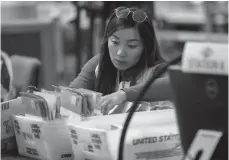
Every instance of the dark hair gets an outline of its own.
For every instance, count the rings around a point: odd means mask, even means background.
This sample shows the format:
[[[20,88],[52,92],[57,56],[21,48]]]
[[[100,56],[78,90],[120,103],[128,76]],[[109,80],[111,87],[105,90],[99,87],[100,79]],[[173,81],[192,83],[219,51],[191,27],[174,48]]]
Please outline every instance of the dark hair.
[[[116,31],[123,28],[136,28],[139,33],[144,45],[144,49],[140,59],[138,63],[134,66],[131,68],[135,67],[144,69],[146,65],[149,67],[159,63],[163,60],[162,59],[160,55],[159,50],[158,44],[153,26],[150,18],[149,17],[143,22],[139,23],[135,22],[132,18],[132,14],[131,12],[127,18],[117,18],[114,12],[113,12],[108,20],[105,31],[101,46],[99,63],[98,74],[96,82],[96,91],[103,93],[105,95],[109,94],[113,92],[114,92],[116,85],[117,69],[116,69],[111,61],[109,54],[108,47],[108,38]]]

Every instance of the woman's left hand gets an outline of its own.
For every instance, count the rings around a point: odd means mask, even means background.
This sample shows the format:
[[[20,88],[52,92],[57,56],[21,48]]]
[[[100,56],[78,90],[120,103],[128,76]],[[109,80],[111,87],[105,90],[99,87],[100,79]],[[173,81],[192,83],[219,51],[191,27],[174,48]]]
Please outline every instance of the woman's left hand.
[[[111,109],[117,105],[119,105],[125,102],[127,97],[126,98],[126,93],[123,91],[121,90],[116,92],[102,97],[100,102],[101,112],[104,114],[108,114],[108,113]]]

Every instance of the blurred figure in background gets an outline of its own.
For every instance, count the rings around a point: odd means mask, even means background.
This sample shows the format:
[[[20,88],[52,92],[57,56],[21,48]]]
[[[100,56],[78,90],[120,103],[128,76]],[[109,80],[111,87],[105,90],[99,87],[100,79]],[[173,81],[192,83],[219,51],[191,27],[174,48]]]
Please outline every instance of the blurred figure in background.
[[[11,99],[15,97],[15,91],[12,83],[13,81],[13,70],[11,60],[7,53],[1,51],[1,102],[3,102]]]

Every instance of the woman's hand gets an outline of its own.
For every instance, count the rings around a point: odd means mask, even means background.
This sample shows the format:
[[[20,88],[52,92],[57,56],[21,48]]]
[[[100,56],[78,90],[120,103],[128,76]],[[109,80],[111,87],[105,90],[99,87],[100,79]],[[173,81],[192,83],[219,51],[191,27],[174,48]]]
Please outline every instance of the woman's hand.
[[[123,91],[121,90],[116,92],[102,97],[100,102],[101,112],[104,114],[108,114],[109,111],[117,105],[119,105],[125,102],[127,97],[126,98],[126,93]]]

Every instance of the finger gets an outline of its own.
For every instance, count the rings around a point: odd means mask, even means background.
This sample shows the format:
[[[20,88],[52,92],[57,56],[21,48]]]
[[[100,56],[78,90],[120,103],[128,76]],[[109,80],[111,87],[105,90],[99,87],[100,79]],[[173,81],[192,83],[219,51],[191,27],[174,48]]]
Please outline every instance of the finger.
[[[109,100],[104,100],[100,107],[101,107],[102,114],[104,112],[107,106],[110,102]]]
[[[106,114],[108,109],[109,108],[107,108],[110,102],[108,101],[106,101],[103,105],[101,111],[103,114]]]
[[[107,106],[105,112],[107,114],[114,108],[115,108],[116,105],[112,102],[114,101],[111,101]]]
[[[107,107],[106,108],[105,114],[106,113],[107,115],[110,111],[111,110],[116,106],[112,103],[109,103]]]
[[[112,107],[112,102],[113,101],[110,100],[106,101],[106,102],[103,106],[103,113],[106,114],[109,112],[111,105]]]
[[[99,102],[98,104],[101,110],[101,107],[105,101],[107,99],[104,97],[102,97]]]

